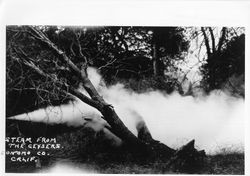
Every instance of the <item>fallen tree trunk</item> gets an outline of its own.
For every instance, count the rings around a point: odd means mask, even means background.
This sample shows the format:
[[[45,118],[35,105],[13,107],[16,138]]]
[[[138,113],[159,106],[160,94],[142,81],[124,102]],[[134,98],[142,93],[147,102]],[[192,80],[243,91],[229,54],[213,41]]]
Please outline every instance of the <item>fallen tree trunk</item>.
[[[151,146],[154,156],[153,154],[154,159],[156,159],[166,163],[166,169],[176,171],[174,172],[179,172],[194,173],[198,170],[199,170],[203,167],[206,155],[204,150],[198,151],[194,146],[195,140],[192,140],[177,150],[173,149],[162,143],[158,141],[153,139],[151,134],[149,130],[144,121],[140,121],[137,125],[138,137],[140,139],[146,143],[147,145]]]
[[[168,165],[169,168],[174,171],[179,172],[194,173],[201,169],[204,166],[205,160],[206,155],[204,150],[198,151],[194,146],[195,140],[192,140],[189,142],[174,153],[174,154],[170,159]]]
[[[152,148],[152,153],[153,151],[154,155],[153,157],[159,159],[163,161],[163,160],[167,160],[174,154],[175,150],[160,142],[152,138],[152,136],[148,128],[143,120],[139,122],[136,127],[138,132],[138,138],[145,142],[148,145]]]

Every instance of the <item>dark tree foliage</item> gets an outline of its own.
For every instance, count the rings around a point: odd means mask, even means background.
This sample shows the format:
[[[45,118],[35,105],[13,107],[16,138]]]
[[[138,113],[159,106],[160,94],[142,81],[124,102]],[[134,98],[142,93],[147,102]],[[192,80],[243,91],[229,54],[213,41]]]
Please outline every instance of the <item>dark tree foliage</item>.
[[[144,78],[150,80],[151,84],[143,84],[152,88],[170,92],[174,90],[176,85],[177,80],[163,75],[154,77],[154,68],[153,66],[154,58],[153,44],[157,43],[159,55],[157,59],[161,64],[161,70],[170,71],[170,68],[177,67],[173,61],[176,57],[181,57],[181,53],[187,49],[187,41],[184,40],[183,29],[175,27],[111,27],[89,27],[39,26],[40,30],[60,49],[75,63],[78,68],[83,68],[86,64],[99,70],[107,84],[111,84],[121,81],[132,80],[133,83],[138,82],[143,82]],[[7,90],[6,98],[7,108],[7,116],[28,112],[36,109],[50,105],[58,105],[72,100],[68,95],[61,92],[59,87],[70,85],[76,88],[79,86],[79,79],[75,77],[67,66],[58,59],[58,55],[48,48],[46,44],[39,42],[39,38],[35,37],[27,26],[8,26],[6,31],[7,37],[7,49],[6,62],[7,68],[6,72]],[[24,64],[19,58],[27,58],[56,79],[60,81],[56,83],[42,78]],[[138,92],[139,84],[131,88]],[[126,85],[130,88],[132,85]]]
[[[227,45],[226,50],[225,48],[222,52],[222,58],[224,59],[228,58],[229,61],[227,62],[225,61],[226,65],[225,63],[224,67],[227,67],[227,72],[229,76],[236,74],[238,75],[245,74],[245,34],[242,34],[242,35],[232,38]],[[226,68],[224,68],[225,70],[226,72]]]
[[[152,53],[153,58],[154,66],[153,64],[154,74],[157,76],[165,76],[164,72],[169,72],[171,69],[176,68],[176,65],[172,63],[176,60],[178,60],[183,59],[182,54],[188,50],[189,42],[189,41],[185,39],[184,32],[184,28],[176,27],[150,27],[152,28],[148,28],[153,31],[153,36],[151,42],[153,49],[153,55]]]
[[[203,80],[203,85],[206,91],[209,92],[212,90],[217,89],[221,89],[232,76],[237,76],[244,75],[245,73],[245,36],[243,33],[242,35],[233,37],[230,40],[226,41],[221,51],[217,51],[212,53],[208,57],[207,62],[202,66]]]
[[[160,57],[164,57],[169,56],[173,58],[179,56],[177,57],[181,57],[182,56],[182,52],[187,51],[189,46],[189,41],[186,40],[184,34],[185,28],[177,27],[150,27],[152,28],[148,28],[153,31],[153,36],[151,42],[152,44],[156,43],[159,47],[159,49]]]

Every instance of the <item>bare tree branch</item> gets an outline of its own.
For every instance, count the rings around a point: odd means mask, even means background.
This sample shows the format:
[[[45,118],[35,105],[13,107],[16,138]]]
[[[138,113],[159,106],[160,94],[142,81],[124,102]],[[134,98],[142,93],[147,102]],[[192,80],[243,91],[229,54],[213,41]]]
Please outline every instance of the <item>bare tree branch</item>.
[[[82,47],[80,42],[79,39],[80,35],[78,35],[74,33],[75,35],[78,48],[79,53],[82,59],[83,57],[84,61],[84,66],[82,67],[87,67],[88,62],[87,58],[83,55],[82,51]]]
[[[61,57],[58,58],[62,59],[62,61],[66,62],[71,70],[76,74],[76,76],[80,78],[82,83],[83,83],[83,86],[93,100],[95,100],[104,105],[108,105],[104,100],[99,94],[96,90],[91,82],[88,78],[86,70],[86,68],[85,68],[81,70],[71,61],[69,57],[52,42],[39,30],[34,27],[30,27],[31,30],[38,36],[37,38],[44,43],[45,43],[51,48]]]
[[[110,66],[108,65],[112,65],[115,61],[116,63],[117,59],[114,59],[108,62],[104,65],[99,67],[98,69],[100,70],[104,68]]]
[[[21,57],[19,58],[12,58],[19,61],[20,61],[30,68],[38,74],[44,78],[48,78],[54,82],[59,83],[64,88],[61,91],[67,94],[71,94],[76,97],[78,98],[87,104],[94,107],[98,109],[101,109],[100,104],[89,98],[71,86],[69,86],[65,83],[61,82],[55,78],[48,74],[44,72],[31,61],[27,61],[26,59],[20,59]]]
[[[215,41],[213,30],[210,26],[209,28],[208,28],[211,36],[212,44],[212,52],[215,53],[216,52]]]
[[[207,50],[207,54],[209,58],[211,54],[209,43],[208,36],[207,38],[206,32],[204,28],[205,27],[201,27],[201,30],[203,34],[205,41],[205,45]]]

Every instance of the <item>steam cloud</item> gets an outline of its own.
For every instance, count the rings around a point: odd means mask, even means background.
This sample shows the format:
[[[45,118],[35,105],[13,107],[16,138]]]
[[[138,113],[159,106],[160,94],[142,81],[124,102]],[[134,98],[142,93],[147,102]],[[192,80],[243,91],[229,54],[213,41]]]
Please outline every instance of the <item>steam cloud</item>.
[[[97,71],[89,67],[88,72],[90,79],[99,92],[103,96],[105,100],[113,105],[118,115],[129,129],[135,134],[137,134],[136,128],[136,124],[143,119],[146,123],[154,139],[158,140],[173,148],[178,148],[192,139],[196,140],[197,148],[205,149],[207,153],[213,154],[222,148],[228,147],[243,151],[244,147],[244,100],[239,98],[232,97],[221,91],[214,91],[208,96],[200,96],[195,98],[190,96],[183,97],[177,93],[169,95],[157,91],[153,91],[142,94],[135,93],[124,88],[123,84],[118,84],[110,87],[106,87]],[[49,107],[45,109],[41,109],[27,114],[22,114],[11,118],[23,120],[30,120],[51,123],[65,123],[76,126],[83,125],[91,127],[97,131],[102,129],[106,124],[105,120],[101,119],[101,114],[93,108],[83,103],[79,99],[74,102],[58,107]],[[92,118],[92,122],[84,120],[84,117]],[[84,89],[78,88],[84,93]]]
[[[82,164],[80,165],[76,165],[76,163],[64,162],[58,162],[46,169],[43,169],[38,172],[39,173],[59,173],[63,174],[67,173],[82,174],[92,174],[96,173],[93,168],[91,169],[90,169],[91,167],[86,165],[86,166]]]

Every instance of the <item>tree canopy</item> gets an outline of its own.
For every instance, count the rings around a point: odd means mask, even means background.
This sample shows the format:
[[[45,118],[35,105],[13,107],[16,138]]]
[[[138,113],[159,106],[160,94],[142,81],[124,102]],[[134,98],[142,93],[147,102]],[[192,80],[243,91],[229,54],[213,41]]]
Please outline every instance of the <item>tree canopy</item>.
[[[219,37],[215,38],[215,30],[211,27],[205,27],[207,28],[202,27],[201,30],[204,38],[204,42],[206,47],[206,54],[207,52],[206,62],[202,65],[201,69],[203,77],[202,83],[204,90],[208,92],[215,89],[222,89],[225,84],[229,82],[231,77],[234,76],[238,77],[244,75],[245,75],[245,35],[242,31],[242,28],[227,28],[225,27],[221,28]],[[244,91],[242,92],[235,92],[244,97]],[[230,85],[235,89],[234,85]],[[243,82],[244,85],[244,79]]]
[[[208,27],[196,28],[174,27],[160,27],[114,26],[97,27],[43,26],[36,26],[56,47],[66,54],[69,58],[80,70],[89,66],[94,67],[99,70],[108,85],[120,82],[124,83],[128,87],[136,91],[157,89],[169,93],[175,90],[183,94],[182,85],[183,81],[187,76],[185,72],[189,72],[189,70],[183,71],[180,63],[185,64],[187,55],[191,41],[196,40],[200,41],[200,47],[205,47],[206,55],[203,60],[199,69],[202,77],[200,87],[209,93],[212,90],[222,88],[232,76],[236,76],[244,75],[245,59],[245,36],[242,28],[221,28],[220,35],[216,35],[217,28]],[[6,36],[7,38],[6,53],[7,109],[7,116],[10,116],[50,105],[58,105],[74,99],[65,92],[61,91],[63,87],[69,87],[69,85],[77,89],[81,83],[68,67],[67,63],[61,61],[57,53],[49,48],[47,44],[40,42],[41,39],[31,30],[30,26],[7,26]],[[32,63],[56,80],[41,77],[33,70],[29,68],[25,62]],[[237,90],[237,85],[230,84],[235,90]],[[235,91],[243,97],[244,93]],[[187,30],[192,31],[187,35]]]

